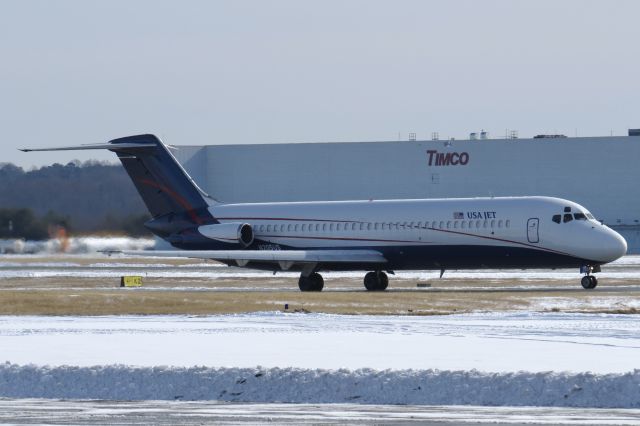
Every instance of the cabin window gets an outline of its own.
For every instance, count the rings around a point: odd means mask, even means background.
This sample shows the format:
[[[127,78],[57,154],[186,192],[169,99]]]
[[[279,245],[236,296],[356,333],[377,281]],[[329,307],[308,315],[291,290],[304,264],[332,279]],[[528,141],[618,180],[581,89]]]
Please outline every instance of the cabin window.
[[[453,225],[454,229],[457,229],[458,227],[458,221],[456,221],[458,220],[454,221]]]
[[[267,225],[267,232],[271,232],[271,225]]]
[[[443,229],[444,227],[444,221],[440,221],[439,226],[440,229]]]
[[[258,230],[258,232],[263,232],[264,230],[264,225],[259,225]]]
[[[498,223],[498,228],[502,228],[503,224],[503,220],[499,220]]]
[[[377,230],[379,229],[379,223],[375,223],[374,225],[374,229]]]
[[[429,227],[429,221],[427,221],[424,223],[424,227],[428,229]]]
[[[334,223],[330,223],[329,226],[329,231],[333,231],[334,229]]]
[[[495,220],[491,220],[491,228],[495,228],[495,222],[496,222]]]
[[[370,230],[372,229],[372,225],[371,223],[367,223],[367,228],[365,229]]]
[[[484,220],[483,227],[486,228],[488,227],[488,220]]]
[[[571,213],[565,213],[563,219],[564,223],[567,223],[573,220],[573,217]]]
[[[301,230],[302,232],[306,232],[306,224],[302,224]]]
[[[450,229],[451,227],[451,221],[447,221],[447,226],[446,224],[447,229]]]
[[[299,231],[298,230],[298,224],[295,224],[294,229],[295,232]]]
[[[361,221],[359,228],[361,231],[365,229],[364,228],[365,224],[362,222]]]
[[[564,207],[564,211],[565,213],[567,212],[571,212],[571,207]]]
[[[552,221],[559,224],[560,222],[561,224],[561,220],[562,216],[559,214],[552,216]]]
[[[323,223],[322,228],[323,231],[326,231],[327,229],[327,224],[325,223]]]
[[[481,226],[481,222],[482,221],[478,220],[476,222],[476,228],[480,228]]]
[[[585,220],[586,222],[587,218],[586,215],[583,213],[575,213],[574,215],[574,219],[577,220]]]
[[[505,225],[506,228],[509,228],[510,226],[510,220],[506,220]]]
[[[466,221],[462,221],[461,224],[461,229],[465,229],[466,227]]]

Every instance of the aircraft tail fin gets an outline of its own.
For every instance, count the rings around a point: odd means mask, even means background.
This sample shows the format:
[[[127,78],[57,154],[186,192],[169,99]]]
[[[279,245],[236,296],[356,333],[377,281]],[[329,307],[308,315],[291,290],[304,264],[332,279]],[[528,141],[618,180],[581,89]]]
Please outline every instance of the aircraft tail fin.
[[[143,134],[115,139],[103,144],[81,145],[82,146],[38,149],[25,149],[21,151],[53,151],[66,150],[107,149],[116,153],[137,189],[153,218],[147,225],[152,231],[161,234],[168,230],[167,224],[172,222],[174,215],[179,223],[185,220],[197,225],[209,223],[213,220],[208,210],[208,206],[216,202],[201,190],[176,159],[168,147],[155,136],[150,134]],[[158,229],[154,229],[154,223]]]

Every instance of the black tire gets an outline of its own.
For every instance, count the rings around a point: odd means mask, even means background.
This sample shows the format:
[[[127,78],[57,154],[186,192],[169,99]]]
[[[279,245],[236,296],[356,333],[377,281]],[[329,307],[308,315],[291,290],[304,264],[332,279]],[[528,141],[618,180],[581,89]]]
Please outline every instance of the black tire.
[[[370,272],[365,275],[364,279],[364,283],[365,287],[368,291],[383,291],[387,288],[388,284],[388,279],[387,275],[383,272]]]
[[[364,284],[365,288],[369,291],[373,291],[377,290],[377,274],[374,272],[369,272],[365,275],[364,280]]]
[[[309,280],[310,278],[312,282],[312,290],[310,291],[315,291],[319,292],[323,290],[324,285],[324,281],[322,276],[318,273],[314,272],[309,276]]]
[[[307,291],[311,291],[311,284],[312,286],[311,280],[308,279],[308,277],[300,276],[298,284],[300,291],[304,292]]]
[[[387,289],[389,282],[389,280],[387,274],[383,272],[378,273],[379,282],[379,286],[378,290],[383,291]]]
[[[299,281],[299,289],[304,292],[316,291],[317,292],[322,291],[324,283],[322,276],[318,273],[314,272],[307,277],[300,276]]]
[[[581,284],[584,289],[592,289],[592,283],[591,276],[587,276],[585,275],[581,280]]]
[[[593,289],[597,287],[598,283],[598,281],[596,277],[592,275],[590,276],[589,276],[591,283],[590,289]]]

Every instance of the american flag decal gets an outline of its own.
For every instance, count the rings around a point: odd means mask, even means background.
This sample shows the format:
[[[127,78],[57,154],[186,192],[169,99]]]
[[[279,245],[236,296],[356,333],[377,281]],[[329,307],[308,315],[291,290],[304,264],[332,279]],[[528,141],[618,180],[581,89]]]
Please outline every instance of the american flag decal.
[[[454,212],[453,214],[453,218],[456,219],[464,219],[464,215],[463,212]]]

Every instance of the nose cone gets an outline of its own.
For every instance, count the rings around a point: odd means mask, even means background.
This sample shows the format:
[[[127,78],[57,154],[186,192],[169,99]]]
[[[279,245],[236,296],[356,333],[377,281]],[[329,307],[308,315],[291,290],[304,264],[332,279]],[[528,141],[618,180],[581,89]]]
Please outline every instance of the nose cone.
[[[606,263],[611,262],[625,255],[627,251],[627,242],[620,234],[610,229],[607,229],[607,234],[606,238],[603,238],[601,246],[598,251],[599,259],[600,260]]]

